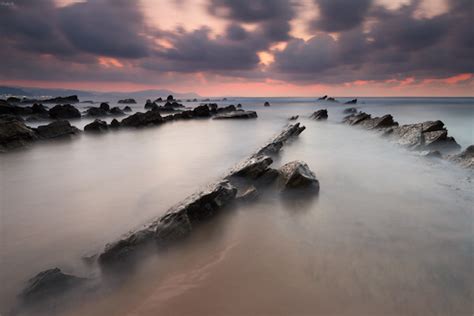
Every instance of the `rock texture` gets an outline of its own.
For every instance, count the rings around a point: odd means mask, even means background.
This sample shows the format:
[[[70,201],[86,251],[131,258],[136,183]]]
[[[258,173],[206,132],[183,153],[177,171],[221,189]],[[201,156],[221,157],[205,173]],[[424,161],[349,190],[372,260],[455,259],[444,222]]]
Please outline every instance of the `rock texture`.
[[[474,169],[474,145],[470,145],[470,146],[460,153],[451,155],[448,156],[448,160],[452,161],[456,163],[465,168]]]
[[[319,192],[319,182],[314,174],[306,163],[299,161],[294,161],[286,164],[279,169],[280,176],[283,189],[308,188],[313,188]]]
[[[7,150],[21,147],[37,139],[35,132],[30,128],[26,126],[22,120],[14,116],[8,115],[0,115],[0,151],[5,151]]]
[[[46,125],[38,126],[35,130],[38,136],[42,139],[50,139],[68,137],[74,135],[76,135],[80,133],[79,129],[71,125],[69,121],[65,120],[58,120]]]
[[[106,122],[98,119],[97,119],[92,122],[84,127],[84,131],[87,132],[94,133],[98,133],[103,132],[108,130],[108,126]]]
[[[326,120],[328,118],[328,114],[326,109],[322,109],[313,113],[310,117],[311,118],[317,120]]]
[[[214,119],[246,119],[257,118],[257,113],[253,111],[233,111],[228,113],[216,114],[218,115],[214,116]]]
[[[49,112],[50,117],[54,119],[69,119],[80,118],[81,114],[79,110],[73,106],[69,104],[66,104],[62,105],[57,105],[50,109]]]

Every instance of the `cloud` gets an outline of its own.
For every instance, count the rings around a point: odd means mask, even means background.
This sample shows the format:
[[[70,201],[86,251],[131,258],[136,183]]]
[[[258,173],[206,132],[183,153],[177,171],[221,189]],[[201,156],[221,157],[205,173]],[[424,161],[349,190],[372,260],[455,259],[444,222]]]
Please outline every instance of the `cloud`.
[[[311,30],[318,30],[328,32],[336,32],[348,30],[358,26],[363,22],[372,3],[372,0],[314,0],[319,9],[320,13],[318,19],[317,19],[311,23]]]

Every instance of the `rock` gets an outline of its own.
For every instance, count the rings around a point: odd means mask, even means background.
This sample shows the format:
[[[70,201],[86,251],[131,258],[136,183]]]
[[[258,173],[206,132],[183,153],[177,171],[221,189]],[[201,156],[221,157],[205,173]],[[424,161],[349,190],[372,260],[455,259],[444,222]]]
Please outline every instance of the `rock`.
[[[355,114],[357,113],[357,109],[352,107],[353,108],[347,108],[343,110],[343,113],[346,114]]]
[[[317,120],[326,120],[328,118],[328,114],[326,109],[322,109],[313,113],[310,117],[311,118]]]
[[[214,115],[214,119],[246,119],[257,118],[257,113],[254,111],[235,111],[233,112],[226,112],[228,113],[217,114],[215,117]]]
[[[269,107],[270,105],[271,104],[267,101],[265,101],[264,105],[265,107]]]
[[[164,102],[162,98],[160,97],[156,99],[155,99],[154,103],[155,101],[155,103]]]
[[[99,107],[101,109],[104,111],[108,112],[109,110],[110,112],[110,107],[108,103],[104,102],[102,102]]]
[[[338,102],[335,98],[331,97],[329,97],[325,100],[327,101],[334,102]]]
[[[193,110],[193,115],[196,117],[210,117],[211,115],[211,113],[209,107],[206,105],[202,105],[195,107]]]
[[[186,212],[173,212],[165,214],[159,221],[156,226],[154,237],[159,246],[166,246],[172,243],[183,239],[188,236],[191,232],[192,228],[189,218]]]
[[[30,99],[26,98],[22,99],[21,103],[46,103],[63,104],[78,103],[79,101],[78,96],[76,95],[70,95],[72,96],[61,97],[57,97],[49,99],[40,100],[36,99]]]
[[[73,106],[69,104],[64,104],[66,105],[57,105],[50,109],[49,112],[50,117],[54,119],[67,119],[80,118],[81,114],[79,110]]]
[[[174,99],[173,95],[169,95],[166,100],[169,102],[173,101]]]
[[[19,106],[12,105],[8,103],[2,103],[4,104],[0,104],[0,115],[4,114],[9,115],[19,115],[23,116],[33,114],[33,110],[29,107]]]
[[[25,125],[21,119],[10,115],[0,115],[0,151],[4,151],[10,149],[21,147],[37,139],[35,132],[30,128]]]
[[[86,111],[86,115],[89,116],[94,117],[98,117],[107,116],[108,114],[109,113],[105,110],[99,107],[91,107]]]
[[[353,100],[348,101],[343,104],[357,104],[357,99],[353,99]]]
[[[368,129],[378,129],[387,128],[389,127],[398,126],[398,123],[394,121],[392,115],[388,114],[381,117],[369,118],[365,119],[360,122],[360,125]]]
[[[288,119],[291,120],[289,121],[296,120],[300,117],[297,115],[296,116],[292,116]]]
[[[255,179],[262,175],[274,161],[269,156],[261,155],[253,156],[239,164],[231,170],[229,176],[234,178],[235,176],[248,178]]]
[[[239,109],[242,108],[242,104],[238,103],[240,104],[237,104],[237,108]]]
[[[57,120],[46,125],[38,126],[35,130],[38,136],[42,139],[50,139],[57,138],[66,137],[78,134],[81,131],[75,127],[71,125],[69,121],[65,120]]]
[[[33,114],[48,115],[48,110],[41,104],[39,104],[35,103],[31,108]]]
[[[125,112],[131,112],[132,110],[130,106],[125,106],[123,110]]]
[[[140,112],[138,112],[126,118],[121,121],[121,125],[125,127],[141,127],[149,125],[154,125],[159,124],[163,122],[163,119],[159,112],[160,111],[155,111],[151,110],[153,111],[148,111],[144,113]]]
[[[442,158],[442,154],[438,151],[437,150],[433,150],[431,151],[430,151],[424,154],[424,157],[429,158],[435,158],[440,159]]]
[[[21,101],[21,99],[17,97],[8,97],[6,101],[11,104],[14,103],[20,103]]]
[[[112,107],[109,112],[111,113],[109,114],[116,116],[120,116],[125,115],[124,111],[122,110],[118,107]]]
[[[370,119],[371,117],[372,116],[364,112],[358,112],[360,113],[350,115],[344,118],[343,122],[352,125],[356,125],[367,119]]]
[[[110,128],[115,129],[120,128],[121,124],[120,123],[117,119],[113,119],[110,124]]]
[[[175,101],[167,101],[164,106],[166,108],[182,108],[185,107],[181,104]]]
[[[108,126],[106,122],[98,119],[97,119],[92,122],[84,127],[84,131],[87,132],[99,133],[108,130]]]
[[[129,99],[123,99],[118,101],[119,104],[135,104],[137,103],[135,99],[131,98],[127,98]]]
[[[448,156],[448,160],[449,160],[456,163],[465,168],[474,169],[474,145],[470,145],[470,146],[460,153],[451,155]]]
[[[278,170],[272,168],[268,168],[258,179],[258,183],[262,185],[267,186],[273,183],[277,180],[280,175]]]
[[[158,109],[158,105],[154,102],[150,102],[152,101],[148,99],[145,104],[144,108],[150,110],[154,110]]]
[[[280,177],[282,183],[283,189],[306,188],[311,187],[319,191],[319,182],[316,177],[314,173],[311,171],[306,163],[299,161],[294,161],[286,164],[279,169]]]
[[[297,124],[289,125],[266,145],[257,151],[253,156],[264,155],[270,155],[278,153],[281,149],[284,143],[290,139],[301,134],[305,130],[305,126],[300,126],[300,123],[295,123]]]
[[[241,202],[248,202],[253,201],[257,199],[259,194],[255,186],[252,185],[250,186],[244,190],[238,192],[236,196],[236,201]]]
[[[323,95],[325,96],[318,98],[318,100],[326,100],[328,96],[327,95]]]
[[[38,299],[42,299],[49,296],[61,294],[74,288],[82,284],[86,279],[63,273],[59,268],[53,268],[39,273],[28,281],[26,286],[20,294],[21,297],[26,300]]]
[[[234,105],[230,105],[222,108],[218,108],[217,104],[208,104],[212,112],[215,107],[215,112],[219,114],[227,113],[232,112],[238,111]]]

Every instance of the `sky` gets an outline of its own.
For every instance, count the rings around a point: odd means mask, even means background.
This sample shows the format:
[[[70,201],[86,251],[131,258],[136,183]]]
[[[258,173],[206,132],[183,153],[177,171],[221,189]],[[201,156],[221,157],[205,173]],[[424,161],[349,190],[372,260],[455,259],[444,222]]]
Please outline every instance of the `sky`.
[[[0,85],[111,91],[129,91],[164,88],[179,92],[196,92],[203,96],[316,96],[328,94],[336,96],[474,96],[474,37],[473,30],[474,0],[134,0],[0,0],[0,36],[3,44],[0,50]]]

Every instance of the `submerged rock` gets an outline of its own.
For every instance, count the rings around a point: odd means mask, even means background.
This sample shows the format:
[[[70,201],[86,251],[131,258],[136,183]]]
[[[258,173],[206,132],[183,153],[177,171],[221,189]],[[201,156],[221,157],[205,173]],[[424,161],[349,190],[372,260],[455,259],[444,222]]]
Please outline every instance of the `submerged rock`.
[[[329,97],[325,100],[327,101],[334,102],[338,102],[335,98],[331,97]]]
[[[30,128],[24,124],[23,120],[14,116],[8,115],[0,115],[0,151],[4,151],[10,149],[21,147],[37,139],[35,132]]]
[[[353,99],[353,100],[348,101],[343,104],[357,104],[357,99]]]
[[[87,132],[99,133],[108,130],[108,126],[106,122],[98,119],[97,119],[92,122],[84,127],[84,131]]]
[[[92,107],[88,109],[86,113],[87,116],[96,117],[105,116],[109,113],[107,111],[100,107]]]
[[[135,104],[137,103],[135,99],[131,98],[127,98],[129,99],[123,99],[118,101],[119,104]]]
[[[353,108],[347,108],[343,110],[343,113],[346,114],[355,114],[357,113],[357,109],[352,107]]]
[[[304,188],[314,188],[315,190],[319,190],[319,182],[316,177],[316,176],[310,169],[306,163],[299,161],[294,161],[286,164],[279,169],[280,176],[283,188],[285,189]]]
[[[215,116],[214,115],[214,119],[249,119],[256,118],[258,117],[256,112],[254,111],[235,111],[231,112],[218,114]]]
[[[113,119],[110,124],[110,128],[115,129],[120,128],[121,124],[120,123],[117,119]]]
[[[159,108],[159,106],[154,102],[152,102],[149,98],[147,101],[146,99],[146,104],[144,106],[145,109],[150,110],[155,110]]]
[[[82,284],[86,279],[63,273],[59,268],[53,268],[39,273],[28,281],[26,286],[20,294],[21,297],[26,300],[42,299],[48,296],[61,294],[74,288]]]
[[[317,120],[326,120],[328,117],[327,109],[322,109],[313,113],[310,117],[311,118]]]
[[[73,106],[69,104],[66,104],[62,105],[57,105],[50,109],[49,112],[50,117],[54,119],[67,119],[80,118],[81,114],[79,110]]]
[[[326,100],[328,96],[327,95],[323,95],[325,96],[318,98],[318,100]]]
[[[109,112],[112,115],[116,116],[120,116],[125,115],[124,111],[122,110],[118,107],[112,107]]]
[[[75,127],[71,125],[69,121],[65,120],[58,120],[42,126],[38,126],[35,130],[38,136],[43,139],[49,139],[67,137],[78,134],[81,131]]]
[[[108,103],[104,102],[102,102],[99,107],[101,109],[104,111],[108,112],[109,110],[110,112],[110,107]]]
[[[125,118],[121,121],[121,125],[125,127],[143,127],[149,125],[154,125],[159,124],[163,122],[163,119],[159,112],[160,111],[155,111],[151,110],[144,113],[140,112],[138,112],[126,118]]]
[[[448,160],[449,160],[456,163],[465,168],[467,168],[474,169],[474,145],[470,145],[470,146],[460,153],[451,155],[448,156]]]
[[[288,119],[291,121],[296,120],[300,117],[297,115],[296,116],[292,116]]]
[[[267,101],[265,101],[264,105],[265,107],[269,107],[270,105],[271,104]]]
[[[125,106],[123,110],[125,112],[131,112],[132,110],[130,106]]]
[[[239,164],[230,171],[230,176],[236,176],[249,178],[253,179],[257,178],[263,174],[273,162],[272,158],[268,156],[263,155],[259,155],[250,158],[246,160]]]

